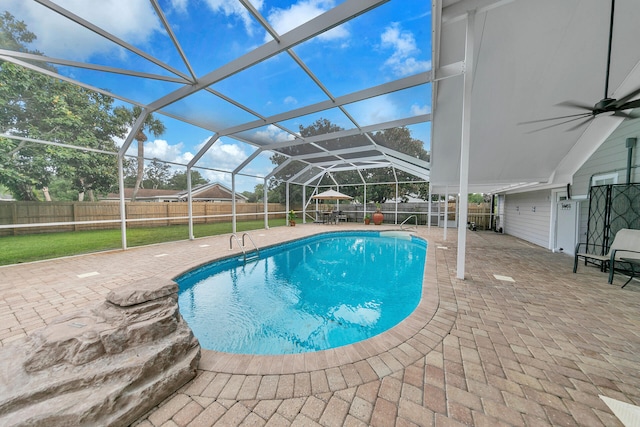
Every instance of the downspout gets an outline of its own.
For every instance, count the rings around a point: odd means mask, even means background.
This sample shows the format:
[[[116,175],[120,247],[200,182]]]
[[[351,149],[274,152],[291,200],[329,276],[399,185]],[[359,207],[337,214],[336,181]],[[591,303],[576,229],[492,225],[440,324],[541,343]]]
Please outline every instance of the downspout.
[[[634,148],[636,144],[637,138],[633,137],[635,138],[627,138],[626,141],[626,147],[628,150],[628,154],[626,174],[626,183],[629,184],[631,183],[631,171],[632,167],[633,149]]]

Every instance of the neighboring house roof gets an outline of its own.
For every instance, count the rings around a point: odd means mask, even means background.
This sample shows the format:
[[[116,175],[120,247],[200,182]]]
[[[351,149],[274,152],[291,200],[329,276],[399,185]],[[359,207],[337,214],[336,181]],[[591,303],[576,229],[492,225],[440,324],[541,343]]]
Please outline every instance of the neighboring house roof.
[[[203,184],[192,188],[192,197],[195,199],[226,199],[231,200],[232,190],[225,186],[219,183],[212,183],[208,184]],[[182,199],[186,200],[188,196],[188,191],[183,191],[178,193]],[[249,200],[245,196],[239,193],[235,194],[237,200],[239,199],[244,201]]]
[[[196,186],[192,190],[192,197],[194,201],[232,201],[232,190],[219,183],[209,183]],[[136,197],[137,201],[186,201],[188,198],[188,191],[183,191],[156,189],[146,189],[140,188]],[[124,188],[125,200],[130,200],[133,193],[133,188]],[[119,200],[119,193],[110,193],[104,200],[106,201]],[[239,193],[235,194],[236,201],[248,201],[247,197]]]

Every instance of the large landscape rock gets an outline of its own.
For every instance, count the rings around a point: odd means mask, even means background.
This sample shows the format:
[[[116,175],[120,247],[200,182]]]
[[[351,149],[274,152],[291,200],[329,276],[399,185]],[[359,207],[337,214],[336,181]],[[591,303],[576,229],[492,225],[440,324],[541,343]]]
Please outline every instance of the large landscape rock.
[[[126,426],[136,420],[194,377],[200,356],[200,345],[178,311],[177,296],[178,287],[173,281],[154,278],[134,283],[111,292],[104,302],[93,308],[57,318],[45,328],[10,346],[0,349],[0,426],[32,425],[51,426]]]

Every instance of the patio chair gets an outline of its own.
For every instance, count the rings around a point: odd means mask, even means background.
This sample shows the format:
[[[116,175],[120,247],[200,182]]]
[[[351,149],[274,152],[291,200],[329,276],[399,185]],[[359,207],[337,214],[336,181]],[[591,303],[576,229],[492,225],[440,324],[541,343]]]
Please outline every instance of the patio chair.
[[[331,213],[329,222],[333,224],[338,224],[339,219],[339,211],[335,211],[335,210],[331,212]]]
[[[575,250],[573,274],[577,272],[578,258],[584,258],[586,264],[587,260],[591,259],[600,262],[601,271],[605,271],[609,267],[609,276],[608,283],[612,284],[615,271],[615,265],[616,261],[625,263],[625,259],[640,259],[640,230],[624,229],[620,229],[616,234],[607,254],[601,255],[589,253],[589,250],[596,250],[599,246],[592,244],[578,243]],[[584,247],[583,252],[579,252],[581,247]]]

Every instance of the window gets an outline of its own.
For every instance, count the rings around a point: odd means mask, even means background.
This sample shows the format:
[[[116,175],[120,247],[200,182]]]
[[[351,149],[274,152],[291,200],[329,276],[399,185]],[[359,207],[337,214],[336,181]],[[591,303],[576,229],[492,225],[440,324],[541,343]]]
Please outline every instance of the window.
[[[616,184],[618,183],[618,173],[610,173],[606,174],[594,175],[592,178],[592,186],[594,186]]]

